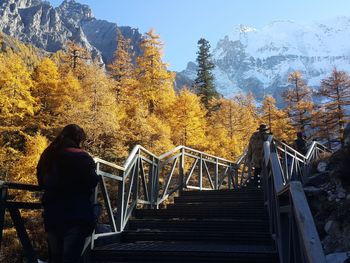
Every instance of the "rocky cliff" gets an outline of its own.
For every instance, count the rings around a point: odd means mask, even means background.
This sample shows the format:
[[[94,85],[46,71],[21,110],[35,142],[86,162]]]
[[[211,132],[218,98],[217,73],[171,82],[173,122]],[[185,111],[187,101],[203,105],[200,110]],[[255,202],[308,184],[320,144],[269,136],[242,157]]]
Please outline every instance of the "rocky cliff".
[[[40,0],[0,0],[0,30],[7,34],[20,40],[26,43],[30,43],[51,53],[64,48],[67,41],[72,40],[85,47],[91,51],[94,57],[102,59],[106,63],[110,62],[116,49],[116,45],[118,30],[127,38],[130,38],[132,46],[136,54],[140,54],[139,45],[142,37],[138,30],[130,27],[120,27],[116,24],[101,20],[96,19],[93,15],[92,11],[87,5],[83,5],[73,0],[64,0],[60,6],[56,8],[52,7],[49,2]]]

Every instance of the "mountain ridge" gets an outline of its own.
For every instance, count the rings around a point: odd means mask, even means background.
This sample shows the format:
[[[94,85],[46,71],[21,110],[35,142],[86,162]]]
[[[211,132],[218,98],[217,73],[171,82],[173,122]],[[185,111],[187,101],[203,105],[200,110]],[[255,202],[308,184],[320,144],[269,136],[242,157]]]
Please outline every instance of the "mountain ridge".
[[[331,20],[306,24],[302,24],[289,20],[274,21],[259,29],[250,26],[242,25],[235,26],[231,33],[220,39],[213,50],[213,61],[216,66],[214,73],[218,91],[226,97],[230,97],[240,92],[253,92],[257,99],[261,100],[265,94],[271,94],[281,101],[280,93],[290,85],[287,81],[289,73],[296,70],[301,71],[310,87],[315,88],[319,86],[322,79],[326,78],[334,67],[350,73],[350,48],[347,44],[350,39],[350,17],[338,17]],[[188,68],[178,73],[180,78],[193,81],[194,67],[191,63]]]
[[[49,52],[55,52],[65,48],[65,43],[69,40],[73,41],[86,48],[90,51],[95,59],[99,59],[101,63],[110,63],[117,47],[117,42],[118,32],[121,32],[124,37],[131,39],[131,46],[136,56],[141,53],[139,45],[142,38],[141,34],[137,29],[126,26],[121,27],[114,23],[103,20],[96,19],[91,9],[88,5],[81,4],[74,0],[65,0],[57,7],[53,7],[48,1],[36,0],[0,0],[0,30],[8,35],[16,38],[26,43],[30,43],[37,47]]]

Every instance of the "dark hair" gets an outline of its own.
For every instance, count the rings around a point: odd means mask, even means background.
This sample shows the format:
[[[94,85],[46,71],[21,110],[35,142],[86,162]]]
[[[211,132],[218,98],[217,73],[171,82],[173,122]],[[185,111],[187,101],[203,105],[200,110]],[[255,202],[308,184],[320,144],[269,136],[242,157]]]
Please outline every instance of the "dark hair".
[[[60,133],[48,147],[47,149],[50,149],[50,151],[55,151],[64,148],[71,147],[80,148],[80,143],[86,139],[86,135],[83,129],[79,126],[75,124],[71,124],[66,126],[65,126],[61,132]]]
[[[297,132],[297,137],[299,138],[303,138],[303,133],[301,132]]]
[[[51,167],[53,161],[55,157],[62,149],[71,147],[76,148],[80,148],[80,144],[86,139],[86,135],[83,129],[79,126],[75,124],[71,124],[64,127],[63,129],[59,134],[53,141],[44,151],[40,159],[38,166],[38,172],[40,169],[40,177],[44,176],[44,175]],[[39,178],[39,174],[38,177],[39,185],[42,178]]]

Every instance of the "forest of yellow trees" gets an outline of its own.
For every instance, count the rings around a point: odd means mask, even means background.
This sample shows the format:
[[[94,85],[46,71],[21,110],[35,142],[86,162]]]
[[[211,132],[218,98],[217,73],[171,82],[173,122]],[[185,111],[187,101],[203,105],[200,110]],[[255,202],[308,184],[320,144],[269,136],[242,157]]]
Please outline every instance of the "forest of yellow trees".
[[[17,48],[3,48],[0,54],[0,180],[36,184],[36,166],[41,153],[65,125],[75,123],[83,127],[89,135],[84,147],[91,154],[112,162],[122,163],[135,145],[139,144],[157,154],[167,151],[178,145],[184,145],[235,161],[244,150],[252,133],[257,129],[260,123],[267,123],[275,137],[288,143],[294,141],[296,131],[313,130],[309,135],[326,140],[341,135],[343,125],[347,117],[342,109],[335,107],[340,103],[342,107],[349,102],[349,85],[344,87],[339,84],[338,78],[347,78],[346,74],[335,69],[329,79],[323,81],[318,96],[329,96],[328,104],[316,105],[312,103],[311,90],[306,87],[299,72],[292,73],[289,78],[291,88],[282,94],[286,104],[285,109],[276,108],[276,100],[267,94],[259,107],[252,94],[241,94],[229,99],[221,97],[213,98],[208,105],[203,105],[201,97],[196,94],[191,87],[183,87],[179,92],[174,89],[175,74],[167,69],[167,64],[162,61],[162,43],[159,36],[152,30],[145,35],[141,44],[142,54],[135,60],[128,41],[120,35],[114,61],[105,67],[92,59],[86,50],[72,42],[67,44],[67,49],[53,54],[43,53],[21,43],[17,43]],[[335,84],[344,88],[342,98],[348,100],[339,102],[332,92]],[[7,238],[15,236],[14,229],[8,229]]]
[[[68,43],[66,50],[51,54],[36,52],[30,47],[19,43],[17,50],[8,48],[0,53],[0,176],[1,180],[36,183],[35,170],[36,163],[43,150],[62,127],[70,123],[80,124],[86,131],[89,136],[84,146],[93,155],[114,162],[121,163],[136,144],[140,144],[158,155],[178,145],[184,145],[234,160],[243,152],[251,135],[262,122],[268,124],[276,138],[288,142],[292,142],[297,131],[304,131],[308,127],[313,127],[315,137],[326,138],[325,131],[331,132],[328,121],[321,116],[332,113],[316,107],[312,102],[310,89],[306,87],[299,72],[292,73],[289,78],[292,88],[282,94],[286,103],[286,109],[278,109],[274,97],[267,95],[259,108],[252,94],[241,94],[229,99],[221,97],[212,99],[208,106],[203,105],[199,96],[189,87],[184,87],[179,91],[174,90],[175,75],[167,69],[167,64],[162,61],[162,43],[159,36],[151,29],[145,36],[141,44],[142,54],[134,62],[129,42],[120,35],[114,61],[105,68],[92,59],[86,50],[72,42]],[[326,79],[319,92],[327,93]],[[338,116],[335,111],[332,121],[338,117],[344,122],[345,116]],[[340,122],[333,121],[335,127]],[[323,123],[327,126],[324,130]]]

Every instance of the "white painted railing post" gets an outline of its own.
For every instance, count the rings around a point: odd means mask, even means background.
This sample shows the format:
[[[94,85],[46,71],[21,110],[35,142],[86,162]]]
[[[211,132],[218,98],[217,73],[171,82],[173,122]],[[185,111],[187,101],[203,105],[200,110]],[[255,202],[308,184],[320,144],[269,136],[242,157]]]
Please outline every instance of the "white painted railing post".
[[[179,166],[180,170],[179,172],[180,178],[180,183],[179,181],[180,185],[180,192],[184,189],[185,185],[185,150],[183,147],[181,150],[180,164],[180,168]]]

